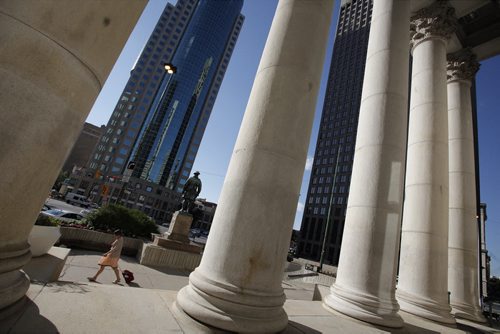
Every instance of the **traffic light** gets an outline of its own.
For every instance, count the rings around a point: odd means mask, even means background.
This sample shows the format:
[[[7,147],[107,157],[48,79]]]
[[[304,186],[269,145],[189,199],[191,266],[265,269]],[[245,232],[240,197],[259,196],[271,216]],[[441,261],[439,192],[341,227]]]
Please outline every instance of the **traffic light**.
[[[107,185],[103,185],[102,188],[102,190],[101,195],[105,196],[107,195],[109,191],[109,187]]]

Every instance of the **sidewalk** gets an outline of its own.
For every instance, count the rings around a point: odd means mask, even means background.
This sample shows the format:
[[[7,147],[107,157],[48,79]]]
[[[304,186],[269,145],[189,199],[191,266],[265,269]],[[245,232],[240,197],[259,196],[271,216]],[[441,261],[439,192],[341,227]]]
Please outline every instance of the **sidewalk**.
[[[176,270],[175,269],[148,267],[139,264],[135,258],[122,256],[119,262],[119,268],[122,270],[128,270],[134,273],[134,281],[128,284],[125,283],[123,277],[121,277],[122,282],[118,285],[150,289],[172,290],[176,291],[188,284],[188,280],[189,272]],[[87,277],[93,276],[99,268],[98,262],[103,253],[84,250],[78,250],[72,249],[58,281],[69,282],[88,282]],[[115,285],[111,283],[115,280],[115,274],[111,268],[106,268],[98,278],[97,284],[106,285]]]
[[[20,311],[0,321],[0,333],[74,334],[183,333],[213,333],[210,329],[194,322],[187,316],[175,310],[174,304],[177,291],[188,283],[188,273],[160,268],[153,268],[142,266],[133,258],[121,257],[120,266],[133,272],[136,280],[129,285],[123,283],[116,285],[111,283],[114,279],[114,274],[111,269],[106,269],[99,278],[97,283],[88,282],[86,278],[94,274],[98,267],[97,263],[101,254],[96,252],[77,250],[72,250],[58,282],[50,283],[32,283],[23,304],[19,306]],[[498,330],[463,320],[458,321],[457,327],[449,327],[432,322],[401,312],[406,325],[400,329],[392,329],[374,326],[325,309],[320,300],[312,301],[315,284],[303,282],[301,275],[310,280],[315,278],[322,282],[328,278],[319,275],[309,276],[311,272],[304,272],[300,264],[292,263],[285,274],[299,275],[282,283],[287,297],[284,308],[289,318],[288,327],[280,334],[319,333],[350,333],[369,334],[374,333],[421,334],[448,333],[452,334],[465,333],[500,333]]]

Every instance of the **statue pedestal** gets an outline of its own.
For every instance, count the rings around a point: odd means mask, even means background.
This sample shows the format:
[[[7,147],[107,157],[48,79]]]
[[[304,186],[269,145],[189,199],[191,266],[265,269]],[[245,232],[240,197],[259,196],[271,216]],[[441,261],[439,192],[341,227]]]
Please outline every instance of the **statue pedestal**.
[[[190,229],[193,219],[192,215],[186,212],[176,211],[173,215],[171,221],[168,231],[164,235],[168,240],[172,240],[179,241],[185,243],[189,243],[190,241],[188,237]]]
[[[170,249],[200,254],[204,248],[191,242],[188,237],[193,218],[192,215],[186,212],[176,211],[173,215],[169,229],[163,236],[155,236],[153,243],[154,245]]]
[[[203,247],[191,242],[188,237],[191,224],[193,219],[191,215],[186,212],[177,211],[173,215],[170,226],[168,231],[162,235],[155,235],[153,244],[144,244],[139,256],[139,262],[144,265],[157,266],[192,271],[198,266],[201,260],[202,256]]]

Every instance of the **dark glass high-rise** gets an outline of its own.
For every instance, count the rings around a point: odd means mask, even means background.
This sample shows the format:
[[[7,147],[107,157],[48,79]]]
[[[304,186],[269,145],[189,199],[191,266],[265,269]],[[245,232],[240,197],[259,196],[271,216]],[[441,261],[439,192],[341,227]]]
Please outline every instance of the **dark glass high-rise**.
[[[353,160],[362,88],[372,9],[372,0],[342,0],[341,7],[324,102],[314,158],[304,210],[297,251],[299,256],[316,261],[320,260],[325,232],[326,236],[324,263],[336,265],[339,259]],[[329,226],[327,231],[327,221]]]

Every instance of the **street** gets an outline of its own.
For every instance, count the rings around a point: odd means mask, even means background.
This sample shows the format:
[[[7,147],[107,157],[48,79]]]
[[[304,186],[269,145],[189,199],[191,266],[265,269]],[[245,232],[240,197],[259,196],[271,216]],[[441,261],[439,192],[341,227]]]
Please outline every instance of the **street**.
[[[80,213],[84,208],[81,207],[68,204],[66,202],[49,198],[44,203],[52,208],[57,209],[75,213]]]

